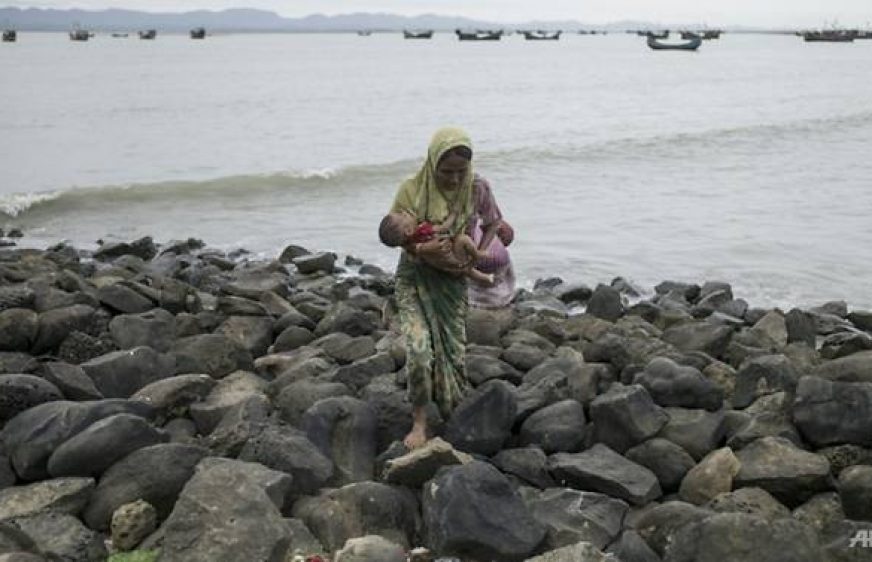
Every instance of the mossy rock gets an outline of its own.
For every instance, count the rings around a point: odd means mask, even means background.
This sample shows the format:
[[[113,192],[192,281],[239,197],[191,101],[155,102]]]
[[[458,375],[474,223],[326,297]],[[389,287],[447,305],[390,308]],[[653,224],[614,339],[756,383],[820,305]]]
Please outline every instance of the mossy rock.
[[[134,551],[114,554],[108,558],[107,562],[156,562],[159,552],[158,550],[136,550]]]

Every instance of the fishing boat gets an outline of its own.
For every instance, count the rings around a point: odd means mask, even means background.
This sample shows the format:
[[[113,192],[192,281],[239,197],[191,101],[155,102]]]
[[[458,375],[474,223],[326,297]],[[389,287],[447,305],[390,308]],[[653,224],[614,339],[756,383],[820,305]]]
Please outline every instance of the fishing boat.
[[[17,38],[17,33],[15,30],[7,29],[2,32],[2,42],[16,42]]]
[[[157,35],[157,31],[154,29],[148,29],[150,30],[140,31],[138,33],[139,38],[145,40],[154,40]]]
[[[702,40],[714,40],[719,39],[722,32],[721,30],[704,30],[702,36]]]
[[[372,33],[372,31],[368,30],[361,30],[357,31],[357,33],[358,36],[370,36]]]
[[[198,27],[190,30],[190,39],[204,39],[206,35],[206,29],[202,27]]]
[[[822,31],[804,31],[801,34],[805,42],[853,42],[857,35],[856,30],[824,30]]]
[[[680,34],[682,39],[687,40],[693,39],[701,36],[697,33],[690,31],[681,31]]]
[[[88,31],[80,29],[75,29],[69,32],[70,40],[75,41],[87,41],[92,35]]]
[[[702,42],[702,40],[699,36],[682,43],[671,43],[663,42],[652,35],[647,36],[647,43],[648,47],[654,50],[675,50],[694,51],[698,49]]]
[[[127,33],[113,33],[112,32],[111,37],[116,38],[127,38],[129,34]]]
[[[433,30],[404,30],[403,33],[405,39],[431,39],[433,35]]]
[[[550,32],[542,30],[538,30],[534,31],[520,31],[524,36],[526,40],[559,40],[561,35],[562,31],[558,31]]]
[[[487,30],[465,31],[456,28],[455,32],[459,40],[464,41],[495,41],[500,40],[503,34],[503,30]]]
[[[656,32],[648,30],[638,31],[637,34],[641,36],[650,37],[657,39],[665,39],[669,37],[670,31],[668,30],[664,30]]]

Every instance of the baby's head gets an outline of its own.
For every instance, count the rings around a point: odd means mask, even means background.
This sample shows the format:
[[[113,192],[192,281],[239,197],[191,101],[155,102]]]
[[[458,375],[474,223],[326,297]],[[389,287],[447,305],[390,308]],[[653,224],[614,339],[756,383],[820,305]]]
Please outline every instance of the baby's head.
[[[390,247],[395,247],[400,246],[407,242],[414,232],[416,227],[416,220],[412,215],[402,212],[394,212],[385,216],[379,227],[379,237],[382,243]]]

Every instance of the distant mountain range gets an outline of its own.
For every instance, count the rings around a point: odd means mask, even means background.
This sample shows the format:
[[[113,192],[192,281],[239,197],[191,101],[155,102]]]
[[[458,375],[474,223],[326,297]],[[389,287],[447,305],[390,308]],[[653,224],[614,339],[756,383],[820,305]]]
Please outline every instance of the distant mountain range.
[[[211,31],[304,32],[334,32],[364,30],[377,31],[397,31],[403,29],[417,29],[452,30],[456,28],[552,29],[575,30],[579,29],[598,30],[654,29],[666,27],[666,25],[635,21],[624,21],[601,25],[587,24],[577,21],[533,21],[510,25],[458,17],[429,14],[411,17],[382,13],[358,13],[330,16],[319,14],[298,18],[285,18],[273,12],[253,9],[230,9],[222,11],[195,11],[180,13],[156,13],[116,9],[89,11],[78,9],[65,10],[29,8],[0,8],[0,27],[12,27],[19,30],[46,31],[66,31],[75,26],[98,31],[136,30],[153,28],[163,31],[186,31],[194,27],[204,27]],[[704,27],[685,23],[669,27]]]

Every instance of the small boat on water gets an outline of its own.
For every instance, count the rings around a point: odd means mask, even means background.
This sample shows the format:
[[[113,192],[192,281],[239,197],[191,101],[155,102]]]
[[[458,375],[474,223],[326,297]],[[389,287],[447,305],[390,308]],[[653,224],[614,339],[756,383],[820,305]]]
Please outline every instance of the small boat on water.
[[[673,50],[696,51],[702,43],[702,39],[698,36],[683,43],[670,43],[661,41],[660,39],[650,34],[647,38],[647,46],[653,50]]]
[[[79,29],[75,29],[69,32],[70,40],[75,41],[88,41],[92,34],[85,30]]]
[[[690,31],[681,31],[680,34],[682,39],[687,40],[693,39],[701,36],[697,33]]]
[[[206,29],[202,27],[198,27],[190,30],[190,39],[204,39],[206,35]]]
[[[719,39],[722,32],[721,30],[704,30],[702,36],[702,40],[714,40]]]
[[[668,30],[664,30],[656,32],[649,30],[640,30],[635,32],[637,35],[645,37],[652,37],[656,39],[665,39],[669,37],[670,31]]]
[[[403,33],[405,39],[431,39],[433,35],[433,30],[404,30]]]
[[[526,40],[559,40],[561,35],[562,31],[558,30],[559,31],[550,32],[543,30],[537,30],[535,31],[520,31],[524,36]]]
[[[11,29],[7,29],[2,32],[2,42],[16,42],[17,38],[17,32]]]
[[[855,30],[825,30],[821,31],[805,31],[800,33],[805,42],[853,42],[856,37],[858,32]]]
[[[111,37],[116,38],[126,38],[130,35],[127,33],[113,33],[112,32]]]
[[[503,34],[503,30],[487,30],[465,31],[456,28],[455,32],[459,40],[464,41],[495,41],[500,40]]]
[[[150,30],[139,31],[138,34],[140,39],[147,40],[154,40],[157,35],[157,31],[154,29],[148,29]]]
[[[358,36],[370,36],[372,33],[372,31],[368,30],[361,30],[357,31],[357,33]]]

